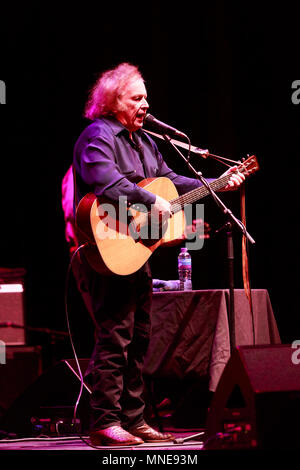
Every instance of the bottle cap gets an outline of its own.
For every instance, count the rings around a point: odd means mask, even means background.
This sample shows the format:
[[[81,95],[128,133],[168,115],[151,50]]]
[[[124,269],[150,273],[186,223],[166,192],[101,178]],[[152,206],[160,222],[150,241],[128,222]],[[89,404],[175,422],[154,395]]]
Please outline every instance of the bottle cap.
[[[187,248],[186,247],[182,247],[181,250],[181,252],[187,252]]]

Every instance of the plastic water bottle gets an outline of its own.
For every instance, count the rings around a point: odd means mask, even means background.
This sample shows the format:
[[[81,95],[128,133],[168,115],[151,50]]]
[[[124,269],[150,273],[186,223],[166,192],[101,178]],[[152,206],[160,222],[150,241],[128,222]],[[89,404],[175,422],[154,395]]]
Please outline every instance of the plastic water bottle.
[[[191,278],[192,274],[192,268],[191,257],[187,249],[188,248],[183,247],[178,257],[178,272],[180,284],[180,290],[186,291],[187,290],[192,290],[192,282]]]

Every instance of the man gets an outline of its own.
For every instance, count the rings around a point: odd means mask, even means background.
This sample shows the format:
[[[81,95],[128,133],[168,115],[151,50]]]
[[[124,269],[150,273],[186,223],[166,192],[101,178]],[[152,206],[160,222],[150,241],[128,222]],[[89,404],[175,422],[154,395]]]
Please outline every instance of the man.
[[[79,246],[76,233],[74,213],[74,188],[73,169],[71,164],[63,178],[61,187],[62,195],[62,199],[61,199],[65,225],[65,238],[68,245],[70,259]],[[94,317],[91,301],[85,277],[82,269],[80,257],[74,256],[72,260],[72,269],[77,286],[83,300],[86,308],[97,330],[97,323]]]
[[[98,324],[98,335],[87,373],[92,392],[91,397],[91,424],[90,437],[93,445],[136,445],[145,442],[163,442],[173,440],[172,434],[158,432],[145,423],[143,415],[144,409],[142,368],[149,341],[152,286],[150,269],[147,262],[137,273],[126,276],[101,276],[91,268],[82,255],[82,268],[87,279],[93,307],[93,312]],[[198,180],[177,175],[165,163],[155,143],[142,129],[145,116],[148,109],[147,94],[144,81],[137,67],[124,63],[102,74],[91,91],[85,110],[85,116],[93,121],[81,134],[74,147],[75,193],[76,204],[90,191],[98,197],[103,196],[117,204],[120,197],[126,197],[128,206],[136,203],[144,206],[163,217],[169,217],[171,213],[171,205],[168,201],[138,186],[138,182],[145,178],[165,176],[172,180],[181,195],[199,186]],[[244,179],[243,175],[233,173],[229,181],[227,189],[238,187]]]

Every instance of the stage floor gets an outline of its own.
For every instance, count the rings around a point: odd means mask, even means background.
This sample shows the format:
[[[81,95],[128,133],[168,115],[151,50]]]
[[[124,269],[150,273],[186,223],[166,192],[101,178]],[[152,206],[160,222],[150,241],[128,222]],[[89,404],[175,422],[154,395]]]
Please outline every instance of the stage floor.
[[[246,458],[247,464],[257,464],[258,455],[261,455],[261,450],[254,448],[239,449],[231,446],[220,449],[208,449],[204,447],[205,437],[198,434],[204,430],[187,430],[173,433],[175,437],[175,442],[153,444],[147,443],[136,446],[113,446],[93,447],[88,444],[88,438],[84,436],[85,443],[80,437],[47,437],[0,440],[0,459],[3,464],[13,465],[32,465],[59,464],[61,468],[67,468],[71,466],[75,468],[81,468],[88,465],[108,465],[110,469],[112,465],[121,466],[127,468],[144,468],[148,466],[165,465],[182,465],[194,467],[199,464],[213,465],[232,466],[233,458],[236,463],[243,465]],[[279,447],[270,454],[275,458],[278,454],[282,456],[283,449]]]
[[[167,450],[177,451],[182,450],[201,450],[203,447],[203,436],[196,436],[201,430],[194,431],[174,432],[175,442],[169,442],[164,444],[160,443],[155,444],[146,443],[136,446],[109,446],[93,447],[89,445],[89,440],[87,436],[83,436],[83,440],[79,437],[43,437],[35,438],[13,439],[4,439],[0,440],[0,451],[9,451],[26,450],[30,451],[34,450],[43,451],[85,451],[104,450],[102,451],[129,450],[156,451]]]

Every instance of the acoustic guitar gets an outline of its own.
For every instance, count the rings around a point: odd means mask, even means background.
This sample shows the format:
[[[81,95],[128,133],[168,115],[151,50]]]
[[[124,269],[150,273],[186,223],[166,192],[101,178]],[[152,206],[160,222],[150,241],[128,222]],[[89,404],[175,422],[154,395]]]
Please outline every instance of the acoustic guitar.
[[[86,244],[83,248],[86,258],[93,269],[102,274],[130,275],[142,267],[156,249],[161,246],[170,244],[176,240],[182,241],[182,237],[186,224],[184,209],[186,205],[191,204],[200,200],[209,194],[209,188],[201,186],[179,197],[176,187],[172,181],[165,177],[143,179],[138,185],[146,190],[167,200],[171,203],[172,215],[167,218],[162,219],[151,211],[137,205],[127,206],[125,198],[120,198],[119,204],[115,204],[104,197],[96,197],[93,193],[89,193],[80,200],[76,212],[76,227],[79,244]],[[237,166],[237,171],[247,176],[257,171],[259,167],[256,157],[253,155]],[[210,187],[215,191],[220,191],[228,184],[231,174],[222,176],[210,183]]]

